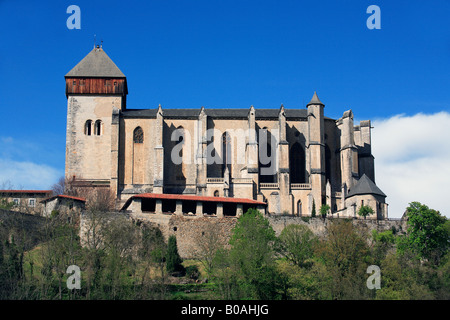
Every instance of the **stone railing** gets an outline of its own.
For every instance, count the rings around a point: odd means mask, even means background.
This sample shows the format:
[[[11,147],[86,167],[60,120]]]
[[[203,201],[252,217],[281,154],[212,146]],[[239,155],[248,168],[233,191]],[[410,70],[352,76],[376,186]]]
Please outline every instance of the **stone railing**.
[[[224,182],[224,178],[216,177],[218,178],[207,178],[207,183],[222,183]]]
[[[291,189],[302,190],[306,190],[311,189],[311,184],[307,183],[291,183]]]
[[[253,179],[251,178],[233,178],[232,181],[232,183],[253,183]]]
[[[278,183],[260,183],[260,188],[265,189],[278,189],[279,187]]]

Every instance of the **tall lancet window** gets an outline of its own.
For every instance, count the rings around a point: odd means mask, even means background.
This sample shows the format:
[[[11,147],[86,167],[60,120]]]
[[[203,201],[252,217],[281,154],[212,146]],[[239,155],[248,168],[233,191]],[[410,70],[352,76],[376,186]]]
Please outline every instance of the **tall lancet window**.
[[[143,131],[141,127],[136,127],[133,133],[133,157],[132,184],[143,184],[144,182],[145,167],[144,146],[143,147],[144,136]]]
[[[305,152],[301,144],[297,142],[293,144],[290,150],[289,164],[290,174],[290,183],[305,183],[305,175],[306,165]]]
[[[231,148],[231,137],[229,133],[225,132],[222,136],[222,176],[224,176],[226,168],[228,168],[228,171],[231,176],[231,163],[232,159]]]

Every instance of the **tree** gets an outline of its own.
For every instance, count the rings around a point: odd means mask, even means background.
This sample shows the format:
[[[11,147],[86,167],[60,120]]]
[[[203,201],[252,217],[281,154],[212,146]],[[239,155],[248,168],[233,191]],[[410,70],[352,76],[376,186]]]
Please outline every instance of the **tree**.
[[[57,182],[52,185],[51,188],[53,195],[60,195],[64,194],[65,190],[66,179],[63,176],[59,178]]]
[[[313,257],[315,246],[318,243],[318,239],[308,227],[304,225],[291,224],[285,227],[281,233],[279,237],[280,243],[280,250],[282,254],[290,261],[296,265],[302,267],[307,266],[305,262]]]
[[[172,273],[184,273],[185,270],[182,264],[182,260],[178,252],[176,237],[173,235],[169,236],[167,252],[166,264],[166,268],[167,272]]]
[[[409,249],[421,259],[439,263],[440,259],[447,253],[450,241],[450,235],[447,230],[447,218],[441,215],[438,211],[431,209],[427,206],[418,202],[412,202],[406,210],[407,216],[407,223],[408,227],[406,236],[400,238],[398,248],[400,252],[404,252]]]
[[[316,209],[315,200],[313,199],[312,207],[311,216],[312,217],[316,217]]]
[[[369,252],[366,237],[360,230],[354,227],[351,221],[336,219],[331,222],[326,228],[326,237],[317,248],[316,254],[317,258],[323,262],[333,279],[332,286],[330,290],[334,299],[360,299],[369,293],[366,284],[366,271],[368,264],[367,260]]]
[[[322,218],[324,218],[325,220],[325,218],[328,213],[330,209],[330,206],[327,204],[325,204],[321,206],[319,211],[320,211]]]
[[[222,244],[220,230],[215,223],[208,223],[204,228],[204,232],[200,233],[194,238],[196,249],[196,255],[202,264],[208,276],[212,275],[212,271],[214,264],[214,258],[216,254],[217,250],[223,247],[223,242]]]
[[[235,226],[232,231],[230,242],[231,247],[229,255],[231,263],[231,267],[234,271],[241,294],[241,298],[262,299],[273,299],[277,296],[278,282],[279,277],[275,267],[275,244],[276,238],[275,233],[267,219],[256,209],[249,209],[244,215],[240,216]]]
[[[358,215],[364,217],[365,220],[367,216],[374,213],[373,209],[369,206],[365,205],[362,205],[358,211]]]

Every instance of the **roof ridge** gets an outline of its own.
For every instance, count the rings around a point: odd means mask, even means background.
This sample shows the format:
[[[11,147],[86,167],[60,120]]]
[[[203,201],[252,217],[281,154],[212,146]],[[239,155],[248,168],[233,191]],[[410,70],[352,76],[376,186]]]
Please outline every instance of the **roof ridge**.
[[[64,76],[67,77],[111,77],[124,78],[126,77],[122,72],[106,53],[102,48],[94,48],[74,67]]]

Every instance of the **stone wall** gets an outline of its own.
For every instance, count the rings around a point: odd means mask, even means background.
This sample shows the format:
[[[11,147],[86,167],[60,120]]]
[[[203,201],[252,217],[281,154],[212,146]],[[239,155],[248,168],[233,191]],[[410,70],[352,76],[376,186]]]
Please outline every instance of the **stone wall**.
[[[237,221],[237,217],[226,217],[222,218],[206,216],[200,217],[185,215],[181,216],[166,214],[133,214],[131,216],[136,219],[158,226],[161,230],[166,240],[171,235],[175,235],[177,239],[177,243],[180,256],[185,259],[193,258],[200,249],[200,243],[202,239],[210,241],[209,232],[213,231],[218,237],[214,240],[223,245],[227,245],[231,236],[231,232]],[[278,237],[283,229],[290,224],[298,224],[308,226],[314,234],[321,236],[325,236],[327,226],[335,219],[309,218],[303,219],[299,217],[285,216],[266,216],[275,232]],[[349,219],[354,225],[366,229],[369,234],[375,229],[381,232],[387,230],[391,230],[393,226],[399,232],[406,232],[406,221]]]

